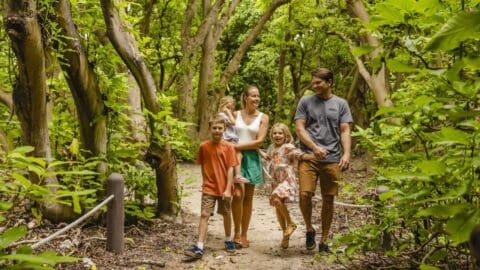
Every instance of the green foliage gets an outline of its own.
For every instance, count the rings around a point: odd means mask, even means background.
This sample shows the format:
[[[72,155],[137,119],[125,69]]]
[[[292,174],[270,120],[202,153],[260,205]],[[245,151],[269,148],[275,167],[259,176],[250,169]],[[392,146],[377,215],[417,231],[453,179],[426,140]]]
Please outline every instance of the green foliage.
[[[396,56],[386,61],[391,72],[404,73],[405,78],[399,88],[392,95],[396,107],[380,108],[370,127],[366,129],[358,128],[354,135],[360,139],[360,143],[375,154],[376,175],[370,181],[369,185],[373,188],[380,185],[388,186],[389,190],[379,196],[379,201],[373,201],[377,223],[364,226],[337,238],[337,244],[347,244],[346,255],[353,256],[355,251],[380,249],[382,235],[387,234],[394,238],[393,249],[385,253],[395,257],[403,252],[417,249],[421,252],[427,252],[418,246],[426,245],[426,250],[434,248],[438,251],[425,254],[419,269],[436,269],[449,258],[448,248],[463,249],[474,226],[480,222],[479,200],[480,196],[480,162],[478,138],[480,134],[479,111],[480,91],[478,80],[479,67],[470,60],[478,58],[478,48],[473,45],[478,32],[477,11],[455,13],[435,34],[429,42],[427,37],[435,27],[431,21],[449,12],[436,1],[386,1],[373,5],[374,13],[372,22],[369,26],[380,32],[388,42],[389,38],[405,41],[405,46],[393,49]],[[441,59],[446,68],[430,70]],[[418,55],[423,56],[419,62]]]
[[[448,21],[435,35],[430,41],[425,49],[435,51],[444,50],[444,51],[453,49],[458,47],[460,44],[462,42],[469,39],[478,39],[480,32],[480,11],[476,11],[472,12],[462,12],[457,14],[450,19]]]
[[[8,229],[0,235],[0,266],[4,269],[54,269],[54,266],[59,263],[64,263],[75,262],[79,260],[78,258],[66,256],[58,256],[54,253],[49,251],[38,254],[33,254],[33,250],[27,246],[20,246],[15,252],[9,252],[8,247],[16,241],[28,234],[27,229],[23,226]]]

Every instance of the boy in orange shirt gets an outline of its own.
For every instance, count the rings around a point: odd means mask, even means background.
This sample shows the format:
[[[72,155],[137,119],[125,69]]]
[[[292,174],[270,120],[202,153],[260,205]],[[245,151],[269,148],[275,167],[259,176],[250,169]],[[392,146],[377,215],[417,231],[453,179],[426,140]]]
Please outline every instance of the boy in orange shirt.
[[[225,234],[226,236],[225,247],[227,252],[235,252],[235,246],[231,236],[231,206],[233,174],[234,166],[238,165],[238,161],[236,155],[233,145],[227,142],[222,139],[225,128],[225,121],[222,117],[216,116],[210,122],[211,139],[201,143],[198,154],[196,159],[197,163],[201,165],[203,181],[202,188],[201,213],[199,229],[198,243],[184,253],[184,254],[197,260],[203,256],[204,241],[206,236],[209,219],[214,210],[216,202],[218,203],[217,212],[223,216]]]

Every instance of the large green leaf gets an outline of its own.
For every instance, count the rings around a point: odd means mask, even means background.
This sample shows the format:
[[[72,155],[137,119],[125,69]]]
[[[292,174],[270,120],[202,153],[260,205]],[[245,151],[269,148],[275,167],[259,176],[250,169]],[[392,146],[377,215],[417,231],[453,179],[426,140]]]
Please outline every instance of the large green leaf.
[[[405,72],[403,73],[410,72],[417,72],[418,70],[418,69],[414,67],[407,64],[401,62],[395,59],[388,59],[387,62],[387,67],[388,67],[390,71],[395,72]]]
[[[23,237],[23,236],[27,234],[27,230],[25,226],[18,226],[20,227],[11,228],[7,230],[2,234],[0,236],[0,250],[4,249],[10,245],[12,243]]]
[[[354,56],[361,56],[369,53],[375,50],[375,47],[366,45],[364,46],[353,47],[351,51]]]
[[[444,51],[453,49],[458,47],[460,43],[468,39],[478,39],[480,35],[480,11],[475,11],[473,12],[462,12],[456,15],[449,20],[447,22],[434,36],[427,45],[426,49],[434,51]]]
[[[457,144],[468,145],[469,143],[469,134],[463,131],[450,127],[445,127],[440,131],[435,133],[435,136],[433,136],[432,141],[433,143],[438,144]]]
[[[419,210],[416,215],[416,216],[420,217],[429,216],[444,218],[450,217],[455,215],[466,210],[471,209],[471,205],[469,204],[448,204],[444,205],[435,205],[431,207],[424,209]]]
[[[479,218],[478,214],[479,214],[478,210],[474,211],[464,212],[459,213],[453,217],[447,222],[446,227],[447,232],[450,234],[450,237],[454,245],[457,245],[468,240],[470,236],[471,232],[477,223]]]
[[[445,173],[446,169],[445,165],[443,162],[436,160],[424,160],[419,163],[418,163],[417,167],[422,171],[422,173],[430,176],[435,175],[442,175]]]
[[[422,264],[420,266],[420,270],[439,270],[440,268],[433,266]]]

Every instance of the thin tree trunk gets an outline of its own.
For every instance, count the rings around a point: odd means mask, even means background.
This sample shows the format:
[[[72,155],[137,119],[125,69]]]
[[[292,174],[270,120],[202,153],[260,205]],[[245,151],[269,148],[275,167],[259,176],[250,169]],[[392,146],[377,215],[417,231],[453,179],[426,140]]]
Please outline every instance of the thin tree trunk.
[[[5,153],[7,153],[10,149],[10,145],[8,141],[8,138],[5,132],[0,127],[0,161],[3,162],[4,162],[3,158],[5,157]]]
[[[130,134],[134,142],[147,142],[147,138],[145,134],[147,133],[147,124],[142,112],[141,102],[142,98],[141,96],[141,92],[133,76],[128,70],[128,76],[127,78],[128,82],[128,86],[127,101],[129,105],[129,108],[127,113],[129,117]]]
[[[197,131],[198,133],[197,138],[202,140],[208,137],[209,132],[208,125],[209,118],[216,112],[215,101],[215,95],[213,95],[214,81],[214,74],[216,65],[215,52],[219,41],[233,12],[241,0],[233,0],[226,11],[222,15],[220,20],[214,25],[205,38],[202,48],[202,56],[200,62],[200,69],[198,91],[196,106],[196,114]],[[203,0],[204,16],[208,16],[208,13],[211,7],[211,0]]]
[[[153,114],[157,114],[160,110],[156,94],[156,86],[152,76],[141,55],[134,37],[129,33],[125,31],[119,16],[116,6],[113,1],[107,0],[102,0],[101,3],[105,21],[107,26],[107,34],[115,49],[135,78],[140,88],[146,108]],[[158,201],[157,210],[157,215],[164,214],[175,214],[178,208],[178,201],[176,163],[175,155],[168,143],[162,146],[159,145],[157,139],[154,134],[158,131],[155,128],[154,119],[151,119],[150,127],[151,137],[151,142],[148,150],[145,159],[152,167],[156,172],[157,196]],[[169,134],[167,129],[159,131],[164,134]]]
[[[82,148],[90,152],[90,156],[106,158],[107,148],[107,123],[106,112],[98,82],[97,77],[88,61],[88,58],[81,43],[81,39],[72,18],[69,0],[59,0],[56,4],[56,19],[61,30],[62,43],[66,48],[62,56],[61,67],[68,76],[65,76],[74,99],[76,105],[76,109],[80,124],[80,131],[82,144]],[[107,171],[107,164],[101,161],[97,166],[97,170],[103,178]]]
[[[197,0],[189,0],[184,17],[185,18],[182,27],[182,58],[180,64],[179,72],[176,83],[177,91],[179,98],[175,109],[176,115],[180,120],[189,121],[195,121],[194,116],[195,108],[193,100],[193,87],[192,83],[198,48],[204,43],[207,36],[211,31],[213,25],[217,22],[217,18],[224,4],[224,0],[217,0],[208,10],[200,26],[195,34],[192,33],[192,23],[196,13],[197,7]]]
[[[350,106],[355,125],[358,125],[365,128],[369,123],[368,118],[368,114],[366,108],[366,103],[364,94],[361,89],[361,87],[364,81],[361,75],[356,67],[354,74],[352,81],[347,95],[347,101]]]
[[[283,114],[283,104],[285,92],[284,89],[284,72],[286,64],[286,56],[287,52],[283,47],[280,52],[278,67],[278,71],[277,86],[278,90],[277,95],[275,114],[274,118],[276,123],[280,122],[281,117]]]
[[[4,153],[7,153],[10,149],[10,145],[8,139],[8,137],[4,131],[0,127],[0,157],[4,158]],[[0,103],[4,104],[8,109],[11,113],[13,110],[13,103],[12,96],[9,92],[8,94],[4,89],[0,88]]]
[[[386,74],[387,72],[384,62],[377,73],[370,73],[359,56],[353,56],[356,62],[360,73],[365,81],[373,92],[377,103],[380,106],[384,106],[389,107],[394,106],[389,95],[389,87]],[[362,0],[347,0],[347,5],[353,16],[357,17],[363,22],[367,24],[369,23],[369,15]],[[371,33],[366,32],[364,35],[368,45],[377,48],[369,54],[369,58],[373,59],[383,52],[383,47],[377,38]],[[353,43],[347,41],[351,49],[353,48]],[[346,38],[342,33],[341,35],[345,40]]]

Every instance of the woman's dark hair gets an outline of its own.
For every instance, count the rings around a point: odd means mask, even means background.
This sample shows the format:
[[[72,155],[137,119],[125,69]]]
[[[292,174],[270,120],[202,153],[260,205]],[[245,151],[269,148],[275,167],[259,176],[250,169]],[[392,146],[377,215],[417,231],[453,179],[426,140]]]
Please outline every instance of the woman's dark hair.
[[[333,84],[333,77],[334,77],[333,73],[330,69],[321,67],[318,68],[311,72],[312,77],[318,78],[328,82],[329,81],[331,81]]]

